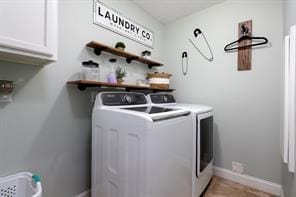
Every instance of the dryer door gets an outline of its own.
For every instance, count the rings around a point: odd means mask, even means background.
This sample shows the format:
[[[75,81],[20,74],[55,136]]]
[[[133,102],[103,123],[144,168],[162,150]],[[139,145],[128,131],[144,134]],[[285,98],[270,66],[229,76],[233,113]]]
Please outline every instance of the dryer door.
[[[197,136],[196,143],[196,172],[196,177],[199,177],[199,175],[208,165],[213,159],[213,115],[212,111],[207,113],[197,115],[197,120],[196,125],[197,125],[196,129],[197,133],[196,138]]]

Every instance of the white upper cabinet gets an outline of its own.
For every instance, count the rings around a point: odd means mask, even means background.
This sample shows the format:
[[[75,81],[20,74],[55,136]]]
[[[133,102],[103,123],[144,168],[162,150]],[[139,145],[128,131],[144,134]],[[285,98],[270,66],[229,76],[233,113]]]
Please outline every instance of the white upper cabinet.
[[[56,60],[57,58],[57,0],[0,0],[0,58],[1,60],[38,65],[43,65]]]

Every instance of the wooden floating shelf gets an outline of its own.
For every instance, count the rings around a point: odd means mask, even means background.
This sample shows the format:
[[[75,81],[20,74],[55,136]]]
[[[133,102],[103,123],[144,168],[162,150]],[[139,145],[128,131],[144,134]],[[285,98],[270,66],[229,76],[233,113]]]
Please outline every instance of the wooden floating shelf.
[[[145,64],[147,64],[149,68],[161,66],[163,66],[163,64],[149,59],[145,58],[142,57],[125,51],[100,43],[96,41],[92,41],[88,43],[87,42],[86,46],[94,49],[94,53],[97,55],[100,55],[102,51],[112,54],[122,57],[126,58],[126,62],[129,63],[133,62],[131,61],[136,61]]]
[[[154,92],[161,92],[159,91],[171,92],[175,90],[173,89],[169,89],[155,88],[139,86],[135,85],[123,84],[112,83],[102,82],[89,81],[83,80],[78,80],[74,81],[68,81],[67,84],[73,85],[77,85],[78,89],[80,90],[84,90],[89,87],[106,87],[119,88],[123,88],[127,91],[134,90],[151,90]]]

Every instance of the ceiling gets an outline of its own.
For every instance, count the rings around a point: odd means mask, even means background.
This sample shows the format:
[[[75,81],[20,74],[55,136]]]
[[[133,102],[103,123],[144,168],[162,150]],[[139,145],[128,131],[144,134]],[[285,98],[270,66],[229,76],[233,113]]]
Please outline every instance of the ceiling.
[[[168,23],[201,10],[209,7],[215,4],[217,4],[222,2],[225,0],[130,0],[135,3],[140,7],[143,8],[146,12],[157,19],[164,24]]]

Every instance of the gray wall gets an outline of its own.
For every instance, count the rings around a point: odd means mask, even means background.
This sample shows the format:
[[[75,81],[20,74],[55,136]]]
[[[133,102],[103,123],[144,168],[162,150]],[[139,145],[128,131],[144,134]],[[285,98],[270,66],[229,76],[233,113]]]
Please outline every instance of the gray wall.
[[[291,197],[296,196],[296,179],[294,174],[289,172],[288,169],[287,165],[283,164],[282,167],[282,183],[285,197]],[[285,29],[284,33],[287,34],[289,33],[290,26],[294,24],[295,26],[296,24],[296,0],[286,0],[284,6],[284,29]]]
[[[139,53],[147,48],[143,46],[100,27],[92,23],[93,0],[59,0],[59,24],[58,61],[44,67],[40,67],[10,63],[0,62],[0,79],[17,80],[13,103],[0,103],[0,177],[17,172],[27,170],[41,175],[44,189],[44,197],[70,197],[90,188],[90,168],[91,134],[90,121],[92,105],[90,101],[90,91],[81,92],[74,87],[66,86],[66,80],[77,79],[80,68],[80,61],[91,59],[102,63],[101,79],[105,80],[105,74],[109,71],[108,56],[95,57],[93,53],[85,48],[85,44],[91,40],[95,40],[112,45],[117,41],[125,42],[129,51]],[[153,19],[132,3],[115,1],[109,1],[108,4],[119,10],[126,15],[153,30],[156,34],[155,47],[152,51],[153,58],[161,60],[162,52],[162,25]],[[148,70],[144,65],[136,64],[126,65],[122,59],[116,64],[126,67],[129,72],[128,80],[133,81],[137,78],[142,77]]]
[[[283,34],[282,30],[283,22],[283,7],[281,1],[228,1],[184,18],[165,26],[165,53],[167,68],[173,75],[172,80],[172,85],[176,90],[176,97],[180,102],[199,103],[213,106],[215,110],[215,165],[222,168],[231,169],[232,161],[244,163],[246,174],[277,183],[281,183],[281,162],[279,146],[280,114],[280,94],[282,90],[283,58],[282,48],[283,42]],[[252,50],[252,71],[237,71],[237,53],[225,53],[223,49],[225,45],[237,39],[237,31],[238,23],[249,19],[253,19],[253,33],[257,36],[266,36],[270,41],[271,47]],[[188,37],[193,37],[193,30],[198,27],[204,32],[214,52],[214,62],[210,63],[203,59],[188,41]],[[181,72],[181,54],[185,49],[189,54],[189,72],[187,76],[183,76]],[[201,50],[206,50],[202,44],[198,44]]]
[[[152,58],[168,63],[164,68],[173,73],[172,86],[177,89],[176,94],[178,100],[182,102],[201,103],[213,106],[215,110],[215,166],[231,169],[231,161],[244,162],[246,174],[279,183],[281,178],[281,165],[279,149],[279,128],[280,96],[283,72],[282,59],[282,33],[280,28],[282,24],[282,4],[269,1],[246,3],[231,1],[212,7],[168,25],[164,29],[162,25],[133,4],[128,2],[105,0],[108,4],[156,32],[155,47],[152,51]],[[90,146],[91,138],[90,118],[92,105],[89,101],[90,91],[80,92],[76,88],[65,85],[66,81],[78,78],[81,60],[93,59],[101,64],[101,77],[103,81],[110,69],[109,56],[105,55],[97,57],[83,46],[90,40],[97,40],[112,45],[117,41],[125,42],[129,51],[140,53],[145,47],[100,27],[92,24],[92,0],[59,0],[59,60],[45,67],[40,67],[10,63],[0,62],[0,79],[13,80],[17,82],[13,103],[0,104],[0,177],[24,170],[32,171],[43,176],[44,197],[67,197],[80,193],[90,187]],[[225,44],[237,38],[237,22],[253,18],[255,35],[263,35],[270,39],[272,47],[253,51],[253,71],[237,72],[236,53],[227,54],[222,51]],[[214,50],[215,59],[213,63],[206,62],[187,41],[195,27],[199,27],[203,30]],[[148,69],[142,65],[134,63],[128,66],[121,60],[117,63],[129,71],[128,82],[133,82],[138,78],[142,78]],[[189,50],[189,74],[185,77],[181,75],[180,55],[183,50]],[[287,196],[296,190],[296,184],[292,176],[284,176],[287,171],[283,165],[284,186]],[[287,5],[291,15],[294,9]]]

